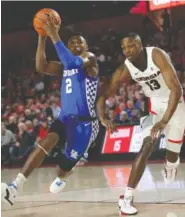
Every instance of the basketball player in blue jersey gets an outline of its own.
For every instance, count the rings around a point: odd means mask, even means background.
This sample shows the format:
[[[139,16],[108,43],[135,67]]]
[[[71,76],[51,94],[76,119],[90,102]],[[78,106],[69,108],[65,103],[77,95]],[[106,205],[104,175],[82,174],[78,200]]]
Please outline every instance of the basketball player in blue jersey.
[[[50,186],[50,192],[54,193],[58,193],[65,187],[67,179],[75,166],[80,159],[88,149],[97,136],[99,128],[95,107],[95,103],[98,85],[98,66],[94,54],[88,52],[88,47],[85,39],[79,35],[75,35],[70,38],[68,42],[68,49],[61,40],[58,34],[58,27],[54,23],[52,17],[49,17],[47,22],[44,28],[54,45],[61,63],[55,62],[47,62],[45,54],[45,42],[46,38],[39,36],[36,57],[36,66],[37,72],[53,75],[62,75],[63,70],[61,93],[61,98],[62,106],[61,111],[57,119],[53,123],[47,136],[38,146],[29,157],[15,180],[9,185],[2,183],[1,187],[2,191],[2,199],[6,204],[13,205],[17,192],[22,185],[23,185],[27,178],[34,169],[40,166],[44,159],[52,149],[58,142],[62,143],[66,143],[64,154],[60,154],[58,158],[57,177]]]

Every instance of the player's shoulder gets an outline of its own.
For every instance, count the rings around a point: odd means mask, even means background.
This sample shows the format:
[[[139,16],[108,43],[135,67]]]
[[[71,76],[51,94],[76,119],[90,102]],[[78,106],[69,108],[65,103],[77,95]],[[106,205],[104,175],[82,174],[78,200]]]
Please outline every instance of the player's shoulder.
[[[93,64],[97,64],[97,59],[94,53],[88,51],[86,54],[88,56],[86,56]]]
[[[164,55],[166,55],[166,52],[162,49],[158,47],[153,47],[152,51],[152,55],[153,57],[157,57],[159,54],[159,56]]]
[[[87,57],[90,58],[95,58],[96,60],[96,58],[95,54],[91,52],[87,52]]]
[[[162,49],[157,47],[153,47],[152,53],[152,57],[154,61],[154,62],[162,59],[168,59],[166,60],[170,61],[170,57],[169,56],[166,52],[166,51]]]
[[[118,68],[121,70],[119,71],[123,71],[129,73],[129,69],[128,65],[129,61],[130,60],[126,59],[125,60]]]

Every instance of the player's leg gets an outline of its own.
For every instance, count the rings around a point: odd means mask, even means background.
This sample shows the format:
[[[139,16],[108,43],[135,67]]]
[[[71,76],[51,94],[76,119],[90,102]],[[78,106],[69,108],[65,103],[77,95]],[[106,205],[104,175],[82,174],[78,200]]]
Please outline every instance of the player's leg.
[[[73,172],[75,167],[78,163],[83,155],[79,156],[78,157],[76,160],[69,158],[67,154],[65,153],[61,154],[60,152],[57,157],[58,158],[57,173],[57,177],[52,183],[50,187],[50,192],[53,193],[58,193],[62,191],[65,187],[69,178]]]
[[[134,207],[133,202],[133,195],[134,191],[140,180],[144,172],[146,165],[148,159],[154,149],[156,142],[157,141],[153,141],[150,135],[150,131],[154,122],[153,117],[154,119],[153,115],[151,115],[146,117],[141,120],[142,124],[144,138],[142,147],[140,151],[137,155],[135,160],[132,166],[131,172],[130,174],[128,183],[124,196],[122,194],[120,197],[118,204],[120,208],[121,213],[124,214],[128,214],[132,215],[137,213],[137,209]]]
[[[75,137],[76,133],[76,126],[77,128],[76,120],[72,119],[69,115],[68,119],[67,117],[64,122],[65,132],[66,141],[64,153],[59,153],[57,157],[57,163],[58,161],[57,170],[57,176],[50,186],[50,192],[53,193],[58,193],[62,191],[66,185],[69,177],[72,174],[74,166],[76,165],[76,160],[71,160],[66,153],[67,153],[66,149],[67,150],[71,148],[73,143],[76,142],[77,142]]]
[[[166,161],[164,171],[164,180],[165,184],[169,184],[173,182],[175,180],[177,172],[177,169],[180,163],[180,157],[179,159],[180,150],[177,154],[175,151],[166,150]],[[179,144],[172,142],[168,142],[167,140],[167,144],[169,144],[171,146],[176,146]],[[179,143],[180,148],[182,145],[182,143]]]
[[[97,130],[94,134],[92,131],[92,125],[95,123],[90,123],[88,124],[84,122],[77,122],[74,120],[70,120],[66,125],[66,138],[67,142],[65,151],[64,155],[59,156],[58,163],[58,176],[53,182],[50,187],[50,192],[54,193],[58,193],[63,190],[67,182],[68,177],[70,176],[74,169],[74,168],[80,159],[87,150],[89,148],[89,144],[93,141],[91,139],[93,134],[95,139]]]
[[[27,160],[17,177],[11,184],[7,185],[6,183],[2,183],[1,186],[2,191],[1,198],[2,196],[2,201],[9,205],[13,205],[18,189],[24,184],[27,178],[35,168],[39,167],[41,163],[42,163],[46,156],[57,143],[59,141],[59,137],[57,133],[55,130],[56,128],[61,127],[57,119],[52,125],[48,134],[46,138],[42,141],[40,143],[30,155]]]
[[[141,149],[137,155],[135,160],[132,166],[132,167],[128,183],[128,188],[130,188],[134,189],[138,184],[144,172],[146,165],[147,161],[149,157],[153,151],[156,143],[154,142],[150,136],[149,136],[144,139],[143,144]]]
[[[174,181],[176,177],[177,171],[177,167],[178,167],[180,163],[180,159],[179,157],[181,149],[183,142],[185,126],[185,124],[182,120],[184,116],[185,119],[185,106],[182,105],[184,104],[180,104],[177,108],[166,129],[166,163],[164,171],[164,180],[166,184],[168,184]]]
[[[2,202],[3,200],[6,204],[13,205],[14,201],[14,199],[16,196],[18,190],[25,182],[27,178],[34,169],[40,166],[46,156],[50,151],[56,144],[58,140],[58,135],[54,133],[50,133],[46,138],[46,139],[40,142],[40,143],[30,155],[27,160],[25,164],[16,178],[12,183],[8,185],[4,183],[1,184],[2,194],[1,193],[2,198]]]
[[[57,156],[61,158],[59,160],[58,158],[57,172],[57,176],[50,186],[50,192],[55,194],[61,192],[65,187],[67,183],[68,179],[73,172],[74,168],[77,163],[79,159],[78,159],[75,161],[70,159],[65,155],[67,154],[60,154]]]
[[[52,149],[57,143],[59,140],[59,136],[56,134],[58,133],[50,132],[52,133],[48,133],[47,137],[43,140],[38,145],[35,150],[31,153],[23,167],[20,172],[20,173],[24,175],[25,178],[27,178],[35,168],[38,168],[42,163],[46,156]],[[18,182],[17,183],[18,185]]]

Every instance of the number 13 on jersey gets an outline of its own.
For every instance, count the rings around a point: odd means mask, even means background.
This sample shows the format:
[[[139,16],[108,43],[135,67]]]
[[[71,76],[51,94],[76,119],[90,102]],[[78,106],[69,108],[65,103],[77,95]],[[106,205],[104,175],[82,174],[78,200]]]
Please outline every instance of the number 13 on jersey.
[[[68,94],[72,93],[72,82],[71,78],[67,78],[66,81],[66,93]]]

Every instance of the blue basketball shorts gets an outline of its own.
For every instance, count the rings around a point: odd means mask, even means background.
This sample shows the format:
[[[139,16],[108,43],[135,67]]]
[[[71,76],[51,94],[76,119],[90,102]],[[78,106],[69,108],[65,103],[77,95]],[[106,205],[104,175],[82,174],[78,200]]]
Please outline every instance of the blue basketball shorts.
[[[69,160],[73,161],[77,161],[82,157],[85,152],[87,152],[91,144],[93,143],[97,136],[99,131],[99,127],[98,120],[88,121],[80,121],[73,117],[69,116],[62,120],[56,119],[51,125],[49,132],[50,133],[52,132],[57,133],[60,139],[59,141],[63,147],[64,145],[65,147],[64,154]]]

